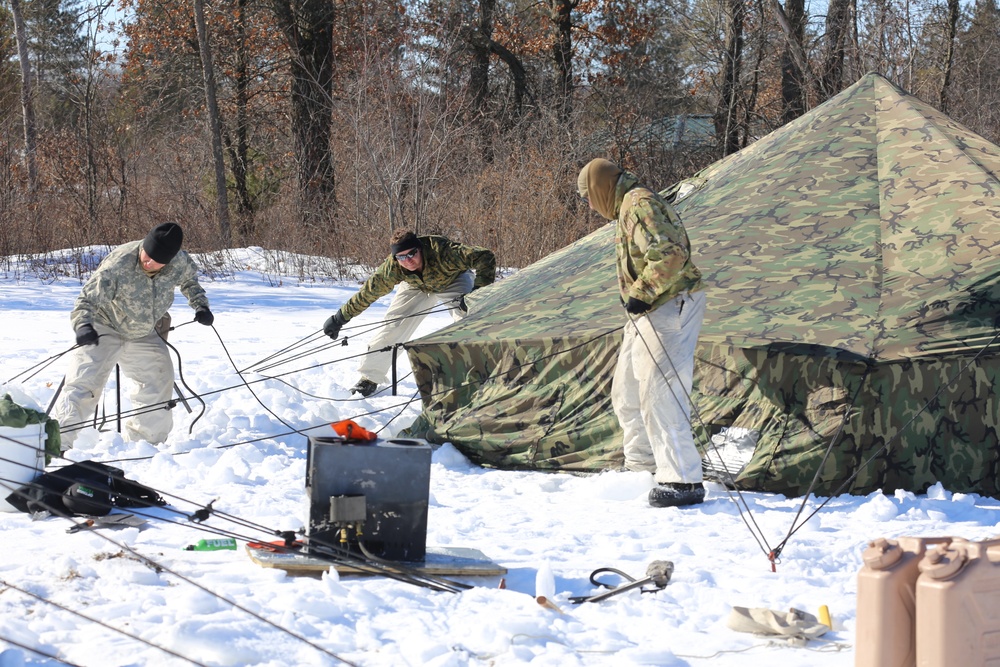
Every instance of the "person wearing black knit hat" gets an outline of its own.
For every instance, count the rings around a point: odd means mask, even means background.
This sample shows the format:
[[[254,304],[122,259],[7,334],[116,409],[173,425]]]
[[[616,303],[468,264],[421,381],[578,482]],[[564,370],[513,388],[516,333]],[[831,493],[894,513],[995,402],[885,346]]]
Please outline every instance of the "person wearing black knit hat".
[[[142,247],[146,254],[157,263],[168,264],[180,250],[183,240],[183,230],[177,223],[169,222],[157,226],[145,237]]]
[[[168,222],[154,227],[144,239],[119,246],[107,255],[83,287],[71,315],[77,345],[72,351],[64,386],[53,407],[52,416],[60,422],[63,449],[70,447],[93,413],[112,369],[118,364],[124,376],[133,383],[131,398],[135,415],[125,422],[125,436],[131,440],[145,440],[154,444],[165,441],[172,427],[172,417],[169,408],[174,386],[174,372],[165,337],[170,328],[169,309],[173,303],[175,287],[179,289],[195,312],[194,320],[209,327],[214,321],[205,292],[198,281],[198,267],[182,248],[184,232],[178,223]],[[161,405],[163,409],[141,409]]]

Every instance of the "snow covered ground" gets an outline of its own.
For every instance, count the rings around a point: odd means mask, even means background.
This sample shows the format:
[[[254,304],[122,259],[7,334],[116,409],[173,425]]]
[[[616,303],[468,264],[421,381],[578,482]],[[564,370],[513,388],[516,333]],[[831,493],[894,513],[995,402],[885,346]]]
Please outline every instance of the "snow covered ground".
[[[696,508],[653,509],[646,504],[650,475],[615,471],[589,476],[486,470],[473,465],[449,444],[432,453],[428,546],[475,548],[508,571],[501,590],[499,576],[453,578],[474,587],[457,593],[435,591],[387,578],[349,575],[294,576],[253,563],[242,546],[245,539],[274,540],[274,531],[300,529],[307,521],[305,436],[290,432],[349,418],[390,438],[420,412],[412,380],[403,380],[398,397],[385,392],[360,400],[349,393],[370,327],[382,319],[389,296],[349,324],[358,335],[346,346],[311,345],[303,358],[268,371],[273,378],[244,387],[233,366],[243,369],[318,332],[325,318],[356,291],[357,283],[304,284],[261,275],[261,253],[241,250],[246,270],[229,279],[204,282],[216,316],[215,330],[190,323],[193,314],[178,296],[170,339],[183,358],[183,380],[207,402],[205,416],[176,407],[174,430],[164,446],[125,441],[110,422],[106,432],[87,429],[69,458],[110,462],[170,500],[170,506],[144,511],[154,518],[140,528],[67,533],[68,519],[33,520],[26,513],[0,513],[0,666],[69,664],[105,667],[132,665],[436,665],[741,665],[774,662],[788,666],[845,667],[854,664],[857,575],[866,543],[876,537],[953,535],[976,540],[997,535],[1000,501],[933,488],[924,496],[906,492],[835,498],[791,536],[774,571],[765,553],[787,536],[803,499],[755,493],[742,495],[751,512],[742,516],[721,485],[710,485],[708,501]],[[58,359],[27,380],[22,372],[73,346],[68,314],[81,285],[75,281],[44,282],[23,276],[0,279],[0,380],[17,401],[45,409],[62,376],[66,360]],[[834,631],[803,646],[727,629],[732,606],[817,612],[822,604],[830,609]],[[607,566],[641,579],[653,560],[671,560],[675,568],[668,587],[654,593],[626,592],[597,603],[573,604],[568,598],[602,592],[588,581],[592,570]],[[221,529],[243,537],[237,551],[191,552],[183,548]],[[184,517],[210,502],[221,514],[199,524]],[[424,322],[418,336],[447,324],[448,316],[435,313]],[[536,594],[548,595],[558,609],[538,605]],[[748,519],[762,531],[760,543],[749,530]],[[809,499],[803,517],[825,499]],[[113,392],[104,400],[114,410]]]

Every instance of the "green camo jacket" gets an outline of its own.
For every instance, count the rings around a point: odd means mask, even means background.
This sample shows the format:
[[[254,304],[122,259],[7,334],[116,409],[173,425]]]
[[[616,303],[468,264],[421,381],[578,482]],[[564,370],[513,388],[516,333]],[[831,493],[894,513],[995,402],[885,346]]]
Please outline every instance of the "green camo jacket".
[[[619,212],[616,228],[616,250],[619,285],[622,297],[626,301],[631,297],[650,304],[655,308],[686,291],[698,291],[704,287],[700,272],[691,259],[690,241],[679,217],[671,205],[657,194],[638,184],[638,179],[626,170],[619,178],[616,190],[616,205]]]
[[[348,321],[361,313],[381,297],[391,292],[398,283],[403,282],[426,293],[437,293],[451,285],[463,271],[475,270],[475,289],[491,284],[495,281],[496,261],[493,252],[483,247],[464,245],[440,236],[419,236],[419,241],[423,258],[423,269],[418,272],[406,271],[391,254],[366,281],[360,290],[340,308],[341,315]]]
[[[156,324],[170,308],[174,300],[174,289],[179,287],[192,309],[207,308],[209,304],[204,290],[198,282],[196,263],[182,250],[152,278],[146,275],[139,261],[139,251],[142,241],[135,241],[118,246],[107,255],[83,287],[71,314],[71,320],[74,330],[85,324],[99,323],[114,330],[125,339],[134,340],[145,336],[152,332]]]

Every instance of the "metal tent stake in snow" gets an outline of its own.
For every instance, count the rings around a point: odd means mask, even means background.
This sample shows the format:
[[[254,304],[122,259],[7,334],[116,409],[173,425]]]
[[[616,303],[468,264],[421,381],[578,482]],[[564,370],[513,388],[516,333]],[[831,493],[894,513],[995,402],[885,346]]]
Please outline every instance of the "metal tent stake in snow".
[[[122,430],[121,418],[122,414],[121,382],[120,366],[116,365],[115,370],[116,400],[116,429],[119,434]],[[186,397],[176,382],[173,385],[177,397],[177,401],[172,400],[165,405],[163,409],[172,409],[178,400],[183,405],[190,415],[193,411]],[[55,405],[57,398],[61,393],[65,386],[66,378],[64,375],[50,400],[46,409],[46,414],[50,414]],[[94,425],[97,426],[97,410],[100,408],[95,408],[94,420]]]

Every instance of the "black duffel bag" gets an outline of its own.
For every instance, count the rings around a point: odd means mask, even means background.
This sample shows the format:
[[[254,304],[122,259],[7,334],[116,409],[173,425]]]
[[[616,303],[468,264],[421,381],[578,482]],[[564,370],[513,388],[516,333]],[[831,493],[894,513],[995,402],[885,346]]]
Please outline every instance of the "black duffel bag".
[[[81,515],[102,516],[108,514],[114,507],[146,507],[159,506],[167,504],[153,489],[125,478],[122,470],[99,462],[85,461],[75,463],[46,473],[17,489],[7,496],[6,501],[19,511],[30,513],[45,511],[60,516],[77,516]]]

